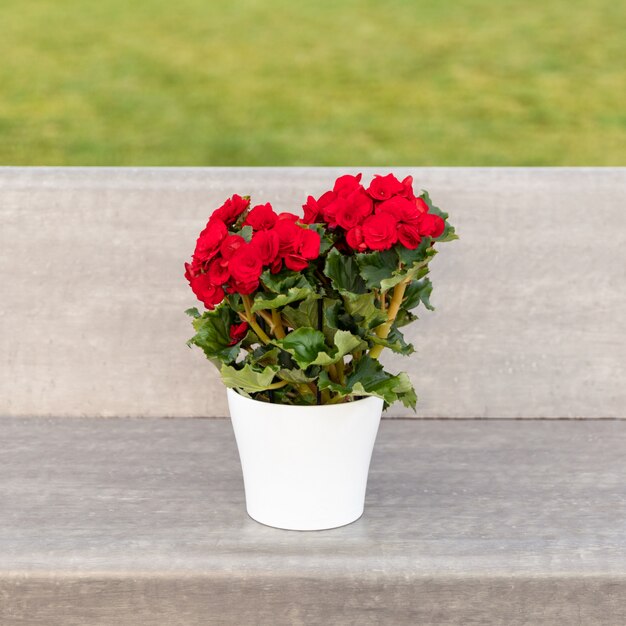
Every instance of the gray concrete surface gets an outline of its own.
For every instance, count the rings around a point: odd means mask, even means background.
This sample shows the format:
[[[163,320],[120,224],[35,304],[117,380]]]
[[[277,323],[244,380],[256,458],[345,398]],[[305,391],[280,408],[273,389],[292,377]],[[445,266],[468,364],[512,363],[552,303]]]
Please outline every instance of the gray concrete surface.
[[[225,624],[379,624],[514,625],[570,624],[618,626],[626,622],[626,493],[625,482],[626,422],[605,420],[548,421],[534,420],[388,420],[382,424],[373,459],[364,517],[354,524],[330,531],[307,533],[281,531],[260,525],[245,516],[241,474],[230,423],[226,420],[107,419],[8,419],[3,423],[0,450],[0,625],[54,626]]]
[[[184,346],[191,329],[183,310],[196,303],[182,276],[183,266],[210,211],[232,192],[251,193],[254,201],[272,201],[278,209],[298,210],[306,195],[327,189],[338,174],[363,168],[202,169],[0,168],[0,416],[214,416],[226,413],[226,398],[215,370],[199,353]],[[449,211],[463,239],[445,247],[433,264],[435,314],[427,313],[408,333],[419,352],[408,359],[384,357],[392,366],[408,370],[421,398],[417,416],[454,417],[624,417],[626,400],[626,168],[531,169],[393,168],[400,175],[413,173],[417,186],[427,188],[437,203]],[[389,416],[412,415],[408,409],[393,407]]]

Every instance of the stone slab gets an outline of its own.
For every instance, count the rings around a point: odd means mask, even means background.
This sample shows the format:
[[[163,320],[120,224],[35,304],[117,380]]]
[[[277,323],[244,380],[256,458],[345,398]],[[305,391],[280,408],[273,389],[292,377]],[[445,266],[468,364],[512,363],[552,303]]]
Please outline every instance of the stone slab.
[[[183,311],[196,303],[182,276],[183,266],[211,210],[233,192],[250,193],[255,201],[272,201],[278,209],[298,210],[305,198],[329,187],[337,174],[362,168],[0,168],[0,416],[217,416],[226,413],[226,399],[217,373],[201,354],[184,346],[192,330]],[[427,313],[407,332],[418,352],[410,358],[383,357],[392,368],[408,370],[421,397],[417,415],[429,417],[625,417],[626,401],[626,168],[393,168],[398,175],[413,174],[417,187],[428,189],[437,204],[448,209],[463,238],[445,247],[433,263],[435,314]],[[389,416],[411,416],[410,410],[393,406]]]
[[[353,525],[329,531],[303,533],[277,530],[257,524],[245,515],[241,475],[231,426],[227,420],[161,419],[7,419],[3,422],[0,451],[0,623],[40,626],[191,624],[489,624],[526,625],[558,624],[611,625],[626,624],[626,420],[387,420],[382,424],[372,463],[365,515]]]

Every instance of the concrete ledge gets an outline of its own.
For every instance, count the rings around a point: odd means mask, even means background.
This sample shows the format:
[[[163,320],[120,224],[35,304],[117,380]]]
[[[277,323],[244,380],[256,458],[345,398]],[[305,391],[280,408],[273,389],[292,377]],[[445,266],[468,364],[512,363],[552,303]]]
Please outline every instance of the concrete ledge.
[[[183,265],[210,211],[235,192],[252,194],[254,201],[271,201],[281,210],[299,211],[307,194],[325,191],[346,168],[0,168],[0,416],[173,417],[220,416],[227,410],[223,387],[216,371],[200,353],[184,346],[192,331],[184,310],[196,303],[183,278]],[[418,417],[626,417],[626,333],[626,168],[393,168],[398,175],[413,174],[417,188],[427,188],[436,202],[450,211],[461,237],[432,262],[434,314],[420,313],[420,321],[406,330],[418,353],[407,359],[382,354],[391,369],[408,371],[420,397]],[[411,410],[394,405],[389,416],[413,416]],[[365,177],[381,170],[366,169]]]
[[[619,624],[626,623],[626,500],[623,461],[626,450],[626,421],[387,421],[382,425],[373,461],[365,516],[353,525],[331,531],[307,533],[280,531],[257,524],[245,516],[240,469],[230,424],[227,420],[143,420],[5,419],[0,462],[0,623],[44,625],[155,624]]]

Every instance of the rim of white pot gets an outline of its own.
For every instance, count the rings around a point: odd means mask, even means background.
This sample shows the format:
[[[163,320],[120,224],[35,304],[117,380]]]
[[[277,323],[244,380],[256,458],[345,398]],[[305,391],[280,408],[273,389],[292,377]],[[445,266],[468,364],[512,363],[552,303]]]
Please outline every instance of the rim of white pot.
[[[244,400],[260,404],[265,406],[268,405],[301,409],[319,409],[323,407],[340,407],[345,404],[352,404],[369,401],[378,401],[383,402],[383,400],[377,396],[363,396],[345,403],[305,405],[296,405],[261,401],[242,395],[236,388],[226,387],[227,393],[232,392]]]

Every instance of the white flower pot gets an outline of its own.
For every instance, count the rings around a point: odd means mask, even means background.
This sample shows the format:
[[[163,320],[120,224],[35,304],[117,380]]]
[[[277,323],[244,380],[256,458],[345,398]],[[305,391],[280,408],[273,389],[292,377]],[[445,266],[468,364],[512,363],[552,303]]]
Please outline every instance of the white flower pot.
[[[296,530],[318,530],[338,527],[355,521],[362,515],[370,461],[381,417],[383,402],[380,398],[370,397],[344,404],[317,406],[294,406],[266,403],[247,398],[227,388],[229,407],[243,471],[247,511],[254,520],[273,527]]]

